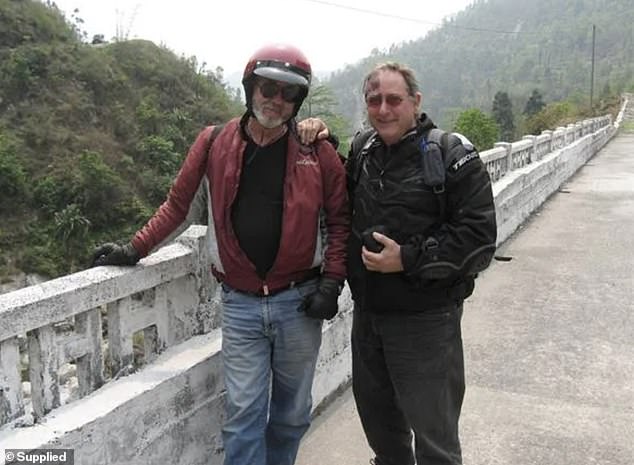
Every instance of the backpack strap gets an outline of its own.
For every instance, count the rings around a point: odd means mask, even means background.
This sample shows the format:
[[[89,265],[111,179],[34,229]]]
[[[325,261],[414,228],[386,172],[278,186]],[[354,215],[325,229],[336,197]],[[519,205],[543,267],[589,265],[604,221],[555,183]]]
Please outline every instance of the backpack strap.
[[[445,165],[447,165],[446,160],[447,162],[447,155],[449,152],[449,140],[448,142],[449,137],[449,133],[445,132],[444,131],[441,137],[441,147],[443,154],[443,158],[445,161]]]
[[[363,132],[359,130],[355,135],[352,141],[351,146],[352,155],[356,157],[356,156],[360,154],[361,150],[369,148],[369,144],[366,148],[366,144],[371,137],[374,136],[376,137],[376,130],[370,129]]]
[[[439,210],[441,222],[446,222],[447,218],[447,193],[444,182],[443,182],[441,191],[439,192],[434,191],[438,200]],[[443,132],[441,139],[441,145],[440,145],[442,156],[443,162],[444,172],[446,172],[446,159],[449,152],[449,142],[448,144],[449,135],[447,132]]]
[[[378,140],[376,131],[373,128],[364,132],[358,132],[351,143],[351,156],[353,164],[353,170],[352,177],[353,185],[351,186],[352,192],[358,183],[366,161],[369,152],[371,148]]]
[[[208,199],[206,182],[201,182],[192,200],[187,217],[189,223],[205,224],[208,223],[208,212],[207,207]],[[221,125],[209,126],[202,131],[204,131],[211,128],[207,137],[204,150],[205,161],[207,161],[213,143],[224,127],[224,124]]]
[[[212,126],[212,128],[207,139],[205,148],[205,152],[206,156],[208,156],[214,141],[225,126],[224,124],[219,124],[221,125],[216,125]]]
[[[445,187],[446,172],[448,167],[449,141],[449,133],[436,128],[434,128],[421,138],[420,146],[422,158],[422,162],[424,181],[426,185],[430,186],[438,201],[439,213],[439,222],[444,223],[447,218],[447,193]]]

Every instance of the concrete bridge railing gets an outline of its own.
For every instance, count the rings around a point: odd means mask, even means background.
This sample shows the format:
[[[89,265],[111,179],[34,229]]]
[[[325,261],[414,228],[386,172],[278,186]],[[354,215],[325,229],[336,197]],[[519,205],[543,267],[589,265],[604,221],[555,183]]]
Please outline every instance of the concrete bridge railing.
[[[486,165],[493,182],[498,180],[509,172],[523,167],[542,159],[547,155],[570,144],[586,135],[598,132],[603,128],[612,126],[611,115],[586,120],[575,124],[570,124],[566,127],[560,127],[553,131],[548,130],[537,136],[531,135],[524,136],[522,140],[511,143],[503,142],[497,142],[494,148],[480,153],[481,157]]]
[[[205,226],[192,226],[174,243],[157,251],[134,268],[100,267],[0,295],[0,448],[73,448],[76,463],[106,464],[221,463],[222,453],[220,430],[223,418],[223,381],[220,356],[221,339],[219,330],[220,306],[216,284],[210,274],[204,243]],[[506,239],[517,227],[610,139],[627,114],[631,97],[626,95],[621,112],[613,123],[609,116],[586,120],[511,143],[497,143],[496,147],[480,154],[494,182],[500,243]],[[339,300],[343,311],[325,326],[313,395],[316,408],[350,381],[349,337],[351,322],[351,301],[347,288]]]

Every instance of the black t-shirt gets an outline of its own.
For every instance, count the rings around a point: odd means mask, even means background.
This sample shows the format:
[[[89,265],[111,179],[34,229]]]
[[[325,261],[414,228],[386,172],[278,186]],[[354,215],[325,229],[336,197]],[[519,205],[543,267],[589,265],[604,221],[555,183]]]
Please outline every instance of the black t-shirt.
[[[245,149],[238,193],[232,208],[232,224],[240,246],[250,260],[255,266],[259,276],[263,279],[275,261],[280,243],[283,211],[284,183],[286,167],[286,152],[288,137],[288,133],[270,145],[261,147],[249,140]]]

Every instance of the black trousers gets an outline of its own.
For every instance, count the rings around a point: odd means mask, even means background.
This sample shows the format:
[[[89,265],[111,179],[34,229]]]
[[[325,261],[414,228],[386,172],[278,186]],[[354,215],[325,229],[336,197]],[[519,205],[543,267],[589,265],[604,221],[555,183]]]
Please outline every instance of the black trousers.
[[[353,371],[353,391],[359,415],[367,439],[376,456],[376,465],[460,465],[462,461],[458,430],[458,423],[465,389],[463,352],[461,331],[462,303],[430,311],[415,313],[394,313],[376,314],[365,312],[355,306],[352,333]],[[414,439],[414,450],[412,446],[412,432]]]

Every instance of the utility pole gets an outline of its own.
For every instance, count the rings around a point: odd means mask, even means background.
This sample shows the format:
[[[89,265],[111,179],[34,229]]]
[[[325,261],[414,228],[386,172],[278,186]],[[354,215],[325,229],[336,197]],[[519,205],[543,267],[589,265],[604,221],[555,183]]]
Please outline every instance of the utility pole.
[[[593,24],[592,31],[592,51],[591,68],[591,72],[590,95],[590,109],[592,112],[593,104],[593,98],[594,82],[595,60],[595,45],[596,29],[596,25]]]

